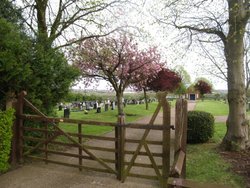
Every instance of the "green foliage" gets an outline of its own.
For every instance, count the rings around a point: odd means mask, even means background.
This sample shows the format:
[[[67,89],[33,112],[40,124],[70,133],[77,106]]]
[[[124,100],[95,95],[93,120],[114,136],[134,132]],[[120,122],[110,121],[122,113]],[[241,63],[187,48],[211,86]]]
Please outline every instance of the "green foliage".
[[[8,168],[9,166],[8,161],[11,148],[12,129],[12,126],[14,118],[14,110],[12,109],[10,109],[6,111],[0,111],[0,172],[5,172]]]
[[[70,91],[72,92],[70,92],[65,96],[64,100],[65,102],[80,101],[97,101],[95,100],[100,101],[105,100],[110,97],[109,96],[104,94],[105,95],[95,94],[91,93],[89,94],[74,92]]]
[[[182,80],[182,84],[186,87],[191,84],[191,78],[187,71],[185,70],[183,66],[177,66],[174,68],[175,72],[176,72],[181,76]]]
[[[186,93],[187,91],[187,89],[183,82],[181,82],[179,86],[174,92],[174,93],[178,95],[182,95]]]
[[[1,0],[0,7],[0,18],[4,18],[5,19],[9,22],[13,23],[17,23],[20,22],[21,18],[21,11],[17,9],[13,3],[13,1],[7,0]]]
[[[26,86],[28,93],[28,97],[39,109],[47,114],[53,113],[53,107],[66,96],[69,91],[69,88],[72,83],[79,75],[79,71],[75,68],[68,64],[63,54],[56,50],[52,49],[44,49],[41,45],[36,45],[34,55],[34,63],[32,63],[31,68],[33,73],[30,78],[31,82],[26,84],[28,85]]]
[[[31,74],[30,63],[30,57],[29,53],[30,53],[31,44],[30,40],[21,33],[16,26],[9,22],[4,19],[0,18],[0,23],[1,27],[0,28],[0,73],[1,77],[0,82],[0,89],[1,93],[6,93],[9,91],[13,92],[17,91],[21,89],[25,82],[27,82]],[[6,95],[0,95],[0,104],[4,99]]]
[[[188,125],[187,142],[190,143],[204,143],[208,141],[213,136],[214,132],[214,118],[212,114],[206,112],[200,111],[189,111],[188,114]]]

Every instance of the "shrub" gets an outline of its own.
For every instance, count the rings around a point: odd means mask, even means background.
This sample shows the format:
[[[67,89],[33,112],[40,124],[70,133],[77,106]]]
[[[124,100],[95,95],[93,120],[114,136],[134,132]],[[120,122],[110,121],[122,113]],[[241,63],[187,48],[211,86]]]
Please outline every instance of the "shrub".
[[[12,132],[12,128],[14,117],[14,109],[10,109],[6,111],[0,111],[0,172],[5,172],[9,167],[8,161],[10,153],[11,147]]]
[[[190,143],[203,143],[207,142],[213,135],[214,133],[214,118],[212,114],[206,112],[200,111],[189,111],[188,114],[188,123],[187,142]]]

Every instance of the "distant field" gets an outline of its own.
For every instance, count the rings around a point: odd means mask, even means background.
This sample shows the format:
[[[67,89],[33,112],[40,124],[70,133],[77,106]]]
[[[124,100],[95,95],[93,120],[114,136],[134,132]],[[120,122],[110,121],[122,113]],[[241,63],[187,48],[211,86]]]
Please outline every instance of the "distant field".
[[[205,111],[210,113],[214,115],[215,116],[221,116],[228,115],[229,110],[228,108],[228,104],[223,103],[225,102],[219,101],[209,100],[205,100],[203,101],[197,101],[196,104],[195,110]]]

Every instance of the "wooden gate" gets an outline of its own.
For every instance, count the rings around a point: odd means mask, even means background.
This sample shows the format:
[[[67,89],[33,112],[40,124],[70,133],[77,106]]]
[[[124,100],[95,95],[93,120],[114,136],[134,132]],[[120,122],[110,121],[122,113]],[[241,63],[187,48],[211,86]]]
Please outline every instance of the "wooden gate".
[[[170,106],[166,99],[166,95],[160,96],[158,105],[151,119],[148,124],[128,123],[124,123],[124,116],[118,116],[118,123],[106,122],[102,122],[79,120],[62,118],[48,117],[41,112],[25,98],[25,92],[22,92],[19,96],[17,103],[17,119],[15,129],[15,137],[13,143],[13,150],[16,151],[15,156],[17,161],[22,163],[25,157],[42,160],[46,163],[53,163],[77,168],[81,171],[83,169],[105,172],[114,174],[118,180],[124,182],[128,176],[155,179],[159,181],[161,187],[166,187],[169,176],[180,177],[185,177],[185,171],[186,134],[187,102],[183,100],[176,101],[176,127],[170,125]],[[82,132],[82,127],[87,125],[96,126],[110,126],[114,128],[114,136],[103,136],[89,135]],[[68,132],[64,131],[59,125],[65,123],[69,123],[69,126],[77,126],[78,133]],[[136,167],[150,169],[155,173],[152,175],[133,172],[131,169]],[[126,132],[132,130],[142,130],[143,133],[136,139],[127,137]],[[94,146],[90,144],[92,140],[99,140],[103,142],[110,142],[113,147]],[[148,139],[149,135],[151,131],[159,131],[161,135],[161,140]],[[73,153],[56,149],[55,146],[68,146],[75,149],[76,153]],[[62,156],[63,160],[68,157],[77,159],[74,163],[70,163],[66,160],[60,161],[53,159],[55,155]],[[162,124],[154,124],[161,107],[163,111],[163,119]],[[175,151],[171,143],[171,130],[176,129],[175,136]],[[173,165],[170,164],[170,157],[171,147],[176,155]],[[105,155],[101,156],[96,152],[108,152],[112,153],[113,158],[107,158]],[[138,162],[138,157],[147,157],[150,163]],[[36,114],[28,114],[23,112],[25,105]],[[91,166],[87,165],[91,162],[85,163],[86,160],[93,161],[99,165]],[[160,152],[151,151],[154,146],[161,147]],[[38,122],[42,125],[36,127],[30,122]],[[129,144],[134,144],[134,149],[127,148]],[[67,139],[67,142],[57,139],[63,137]],[[32,136],[29,136],[28,132],[32,132]],[[91,141],[85,142],[86,139],[90,139]],[[34,136],[36,132],[38,136]]]

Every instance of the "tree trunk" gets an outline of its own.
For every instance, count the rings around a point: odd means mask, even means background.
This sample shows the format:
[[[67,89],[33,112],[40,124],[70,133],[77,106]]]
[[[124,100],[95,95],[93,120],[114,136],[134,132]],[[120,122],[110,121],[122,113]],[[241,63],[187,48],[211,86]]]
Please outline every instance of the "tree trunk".
[[[124,109],[123,100],[122,102],[123,98],[123,92],[116,92],[117,104],[118,111],[118,115],[124,115]]]
[[[242,18],[242,13],[239,9],[233,8],[236,7],[237,1],[232,1],[229,4],[229,32],[227,37],[227,41],[225,45],[225,55],[227,63],[228,69],[228,95],[229,113],[227,121],[227,131],[225,136],[222,142],[222,147],[227,150],[237,150],[246,149],[249,137],[248,134],[248,122],[246,119],[246,101],[245,86],[244,67],[243,56],[244,58],[243,47],[243,39],[246,25],[247,21]]]
[[[149,109],[148,104],[147,95],[145,87],[144,89],[143,87],[144,97],[146,108],[147,111]]]

